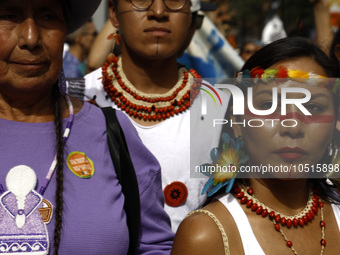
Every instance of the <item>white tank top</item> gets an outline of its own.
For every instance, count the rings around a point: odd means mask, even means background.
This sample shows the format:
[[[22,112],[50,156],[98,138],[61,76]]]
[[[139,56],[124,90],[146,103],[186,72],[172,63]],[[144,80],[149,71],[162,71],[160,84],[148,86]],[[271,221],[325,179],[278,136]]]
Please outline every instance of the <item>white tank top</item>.
[[[265,254],[256,238],[249,221],[246,215],[241,206],[233,195],[228,194],[218,199],[228,210],[231,214],[237,226],[242,242],[243,248],[245,255],[265,255]],[[339,231],[340,232],[340,207],[332,204],[332,208],[338,225]]]

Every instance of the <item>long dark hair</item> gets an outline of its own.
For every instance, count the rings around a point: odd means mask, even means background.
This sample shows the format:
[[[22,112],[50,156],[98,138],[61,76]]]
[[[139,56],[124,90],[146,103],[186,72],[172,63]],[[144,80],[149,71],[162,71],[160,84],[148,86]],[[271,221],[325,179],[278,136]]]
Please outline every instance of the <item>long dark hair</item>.
[[[312,59],[316,62],[323,67],[326,72],[328,77],[335,77],[336,75],[334,67],[325,53],[309,39],[301,37],[289,37],[272,42],[274,43],[269,44],[262,48],[258,51],[253,54],[244,65],[241,70],[242,71],[247,69],[250,70],[255,67],[259,66],[266,69],[274,64],[284,60],[304,57],[308,57]]]
[[[56,137],[57,162],[56,169],[56,201],[55,218],[54,241],[54,250],[53,254],[58,255],[62,226],[63,201],[63,177],[64,155],[64,150],[62,134],[62,122],[61,101],[61,95],[57,82],[53,87],[52,92],[52,103],[53,101],[55,119]]]
[[[57,156],[56,173],[56,191],[55,198],[56,202],[55,211],[55,218],[54,241],[54,247],[53,254],[58,255],[59,248],[61,236],[62,226],[63,202],[63,175],[64,157],[63,134],[62,116],[61,105],[62,95],[58,86],[60,81],[57,81],[52,88],[52,98],[51,98],[53,106],[55,118],[54,123],[55,123],[56,143]],[[62,0],[63,15],[67,25],[72,17],[69,12],[67,0]],[[59,85],[62,86],[62,84]]]
[[[335,53],[335,49],[338,44],[340,44],[340,30],[339,28],[337,32],[334,36],[334,38],[332,44],[330,48],[329,56],[330,56],[331,63],[334,67],[336,71],[336,77],[340,77],[340,65],[339,61],[336,56]]]

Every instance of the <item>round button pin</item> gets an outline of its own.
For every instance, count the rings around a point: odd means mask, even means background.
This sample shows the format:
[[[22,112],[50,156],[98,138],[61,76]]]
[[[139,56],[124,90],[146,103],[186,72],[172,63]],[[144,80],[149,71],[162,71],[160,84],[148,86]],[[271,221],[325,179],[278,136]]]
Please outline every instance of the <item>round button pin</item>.
[[[165,202],[168,206],[177,207],[183,204],[186,200],[188,195],[188,191],[186,186],[184,183],[177,181],[176,181],[169,184],[165,187],[163,191],[165,200]]]

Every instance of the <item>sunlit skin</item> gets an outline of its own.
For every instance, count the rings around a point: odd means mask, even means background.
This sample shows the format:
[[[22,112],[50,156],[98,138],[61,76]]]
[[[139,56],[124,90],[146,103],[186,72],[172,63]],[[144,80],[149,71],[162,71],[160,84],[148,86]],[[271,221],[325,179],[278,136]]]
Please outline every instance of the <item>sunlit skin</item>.
[[[124,72],[129,81],[139,90],[145,93],[152,94],[163,94],[167,92],[177,83],[178,77],[177,54],[182,46],[191,23],[190,1],[186,2],[185,6],[177,11],[171,11],[167,9],[162,0],[155,0],[149,9],[142,11],[138,10],[127,0],[118,0],[117,8],[113,5],[112,1],[109,2],[111,23],[119,30],[121,38],[122,53],[121,55]],[[135,118],[135,121],[145,125],[150,125],[153,123],[141,121]]]
[[[325,88],[318,87],[297,82],[280,83],[258,84],[253,87],[253,103],[255,108],[261,110],[265,110],[270,108],[272,104],[272,87],[278,87],[278,102],[279,106],[276,111],[272,116],[253,116],[249,114],[244,116],[246,122],[252,119],[272,119],[273,117],[281,121],[264,121],[264,127],[250,127],[248,124],[241,128],[241,125],[235,126],[234,130],[238,135],[242,135],[245,142],[245,147],[250,159],[249,158],[248,165],[258,165],[285,166],[292,170],[287,173],[280,172],[274,176],[280,178],[301,176],[298,172],[299,164],[307,164],[310,166],[319,162],[332,140],[335,125],[333,96],[331,92]],[[285,127],[280,123],[284,119],[281,115],[280,99],[281,97],[280,92],[282,87],[299,87],[308,89],[311,93],[312,97],[310,101],[303,106],[311,113],[313,117],[309,119],[294,105],[287,105],[287,114],[289,119],[294,119],[297,123],[296,127]],[[307,58],[301,58],[297,60],[286,62],[280,62],[270,68],[277,68],[280,66],[297,70],[303,70],[326,76],[325,71],[315,62]],[[300,98],[305,96],[299,93],[289,93],[287,98]],[[327,117],[326,121],[321,121],[320,117]],[[293,125],[293,122],[287,122],[286,125]]]
[[[15,114],[19,115],[24,111],[28,111],[37,104],[45,104],[50,98],[50,89],[57,79],[62,66],[62,57],[63,45],[66,34],[66,25],[63,15],[63,11],[61,1],[51,0],[8,0],[0,2],[0,80],[1,114],[8,115],[4,112],[8,105],[13,108],[22,108]],[[12,118],[8,116],[3,118]]]
[[[123,55],[128,53],[130,51],[144,58],[163,59],[175,56],[181,46],[184,42],[191,20],[190,5],[190,1],[187,1],[184,7],[177,11],[169,11],[164,4],[162,0],[155,0],[148,10],[141,11],[132,6],[129,0],[119,0],[117,8],[112,15],[114,20],[113,22],[116,27],[119,27],[120,35],[122,39]]]

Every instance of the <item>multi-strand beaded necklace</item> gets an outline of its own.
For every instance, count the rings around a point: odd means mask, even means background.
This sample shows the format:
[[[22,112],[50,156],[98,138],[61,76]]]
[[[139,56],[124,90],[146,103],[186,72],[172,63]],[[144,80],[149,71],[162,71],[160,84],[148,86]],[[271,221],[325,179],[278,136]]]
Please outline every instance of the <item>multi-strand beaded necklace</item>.
[[[132,117],[147,121],[159,121],[167,119],[188,109],[199,92],[200,82],[196,81],[201,77],[192,68],[189,73],[184,67],[179,68],[179,78],[177,83],[171,90],[164,94],[146,94],[136,89],[129,81],[126,77],[122,68],[122,60],[111,54],[107,57],[107,61],[102,68],[103,79],[102,81],[105,90],[115,104],[122,110]],[[193,84],[190,87],[190,82],[188,82],[190,78],[194,78]]]

